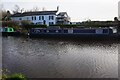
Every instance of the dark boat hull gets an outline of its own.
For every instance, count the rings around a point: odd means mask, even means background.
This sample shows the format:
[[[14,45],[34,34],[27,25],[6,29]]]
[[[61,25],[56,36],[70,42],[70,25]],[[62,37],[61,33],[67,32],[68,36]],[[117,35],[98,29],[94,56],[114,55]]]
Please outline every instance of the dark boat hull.
[[[46,38],[51,37],[56,38],[56,37],[60,38],[58,37],[63,38],[72,38],[87,39],[108,39],[113,38],[111,39],[117,38],[117,35],[113,33],[112,29],[106,28],[102,28],[98,29],[100,28],[92,29],[44,29],[38,28],[34,28],[29,31],[29,36],[32,37],[48,37]]]
[[[58,39],[56,38],[67,39],[75,39],[88,40],[116,40],[120,38],[118,36],[114,34],[115,35],[93,35],[95,34],[91,35],[87,34],[88,35],[82,34],[33,34],[29,35],[29,37],[34,38],[54,38]]]
[[[20,34],[20,32],[2,32],[2,36],[19,36]]]

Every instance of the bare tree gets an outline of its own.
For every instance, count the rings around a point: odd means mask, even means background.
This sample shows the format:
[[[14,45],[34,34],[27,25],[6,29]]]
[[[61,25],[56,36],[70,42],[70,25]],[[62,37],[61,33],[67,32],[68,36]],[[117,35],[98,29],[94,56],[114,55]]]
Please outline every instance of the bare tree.
[[[20,11],[20,7],[17,5],[16,4],[13,11],[14,15],[15,13],[19,13]]]
[[[36,5],[36,7],[33,7],[32,11],[39,11],[39,9]]]
[[[11,14],[9,10],[5,11],[7,10],[1,10],[0,14],[2,14],[0,18],[0,20],[6,21],[10,20],[10,18]]]
[[[21,14],[23,11],[24,13],[24,8],[20,9]]]
[[[30,10],[24,10],[24,12],[33,12],[33,9],[28,9]]]
[[[24,8],[20,8],[17,4],[16,6],[15,4],[13,12],[14,14],[17,13],[23,13],[25,11]]]
[[[46,11],[46,8],[44,7],[43,6],[42,11]]]
[[[0,22],[2,19],[4,7],[4,5],[2,4],[0,4]]]

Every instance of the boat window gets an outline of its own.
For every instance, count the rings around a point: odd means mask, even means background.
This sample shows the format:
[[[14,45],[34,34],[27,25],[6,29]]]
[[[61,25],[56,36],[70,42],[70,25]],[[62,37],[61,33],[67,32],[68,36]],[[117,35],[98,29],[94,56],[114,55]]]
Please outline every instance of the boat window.
[[[12,28],[8,28],[8,32],[13,32],[15,30]]]
[[[103,32],[104,33],[108,33],[108,29],[104,29]]]
[[[96,33],[98,34],[102,34],[103,32],[103,30],[101,29],[96,29]]]
[[[64,33],[68,33],[68,30],[64,30]]]
[[[4,29],[6,33],[8,30],[7,28]]]
[[[9,31],[13,31],[12,27],[11,29],[10,27]]]
[[[93,29],[89,30],[89,29],[84,30],[86,29],[83,29],[79,30],[73,30],[73,33],[95,33],[95,30]]]
[[[49,30],[46,31],[49,32]]]
[[[69,29],[68,32],[69,33],[73,33],[73,30]]]
[[[59,33],[62,33],[62,30],[58,30]]]
[[[56,33],[56,30],[49,30],[50,33]]]
[[[48,31],[44,30],[45,33]]]
[[[0,32],[4,31],[2,30],[4,29],[0,28]]]
[[[36,33],[40,33],[42,31],[40,30],[35,30]]]

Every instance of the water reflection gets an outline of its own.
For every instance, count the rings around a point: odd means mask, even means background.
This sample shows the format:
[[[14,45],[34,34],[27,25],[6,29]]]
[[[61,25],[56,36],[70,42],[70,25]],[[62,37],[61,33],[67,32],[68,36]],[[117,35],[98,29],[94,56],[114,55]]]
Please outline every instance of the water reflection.
[[[11,73],[22,73],[26,75],[27,77],[36,78],[117,78],[118,76],[118,43],[110,41],[102,42],[94,41],[90,41],[72,40],[68,40],[44,39],[35,39],[16,37],[6,37],[8,38],[3,38],[3,67],[8,69],[10,72]]]

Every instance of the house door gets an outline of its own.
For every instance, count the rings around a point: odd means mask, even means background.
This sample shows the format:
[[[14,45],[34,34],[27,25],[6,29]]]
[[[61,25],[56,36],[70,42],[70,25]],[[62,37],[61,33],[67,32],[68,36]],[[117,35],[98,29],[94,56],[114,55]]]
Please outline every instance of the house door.
[[[43,22],[44,26],[46,23],[45,19]]]

